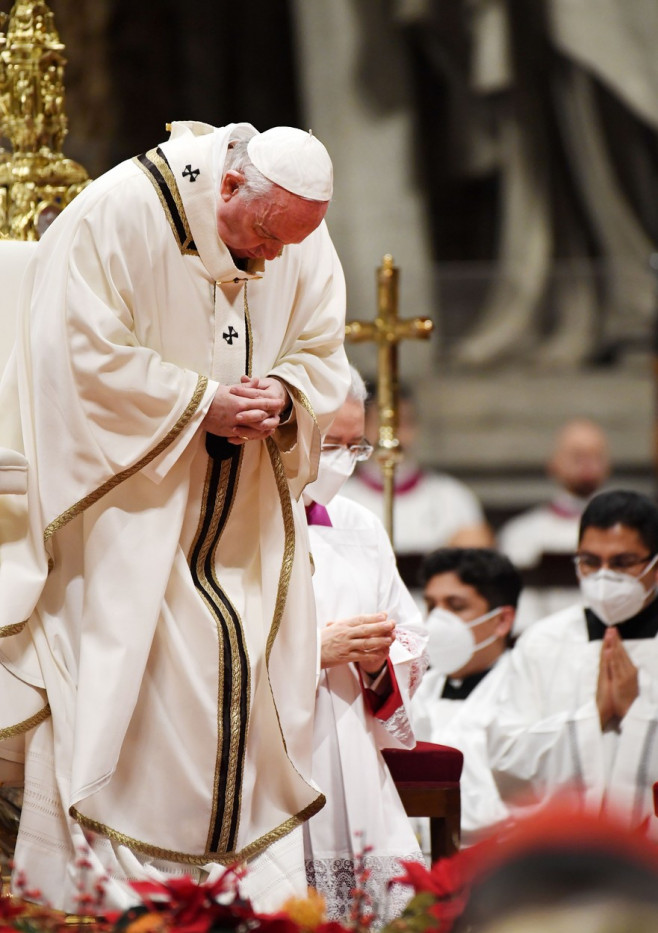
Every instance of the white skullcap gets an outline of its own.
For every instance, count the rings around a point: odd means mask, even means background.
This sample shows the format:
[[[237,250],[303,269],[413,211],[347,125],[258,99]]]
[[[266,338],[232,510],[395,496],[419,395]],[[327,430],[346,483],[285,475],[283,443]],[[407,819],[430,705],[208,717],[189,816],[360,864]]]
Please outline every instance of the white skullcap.
[[[276,127],[251,137],[247,147],[248,155],[254,165],[266,178],[292,193],[301,197],[318,201],[329,201],[332,195],[333,185],[333,170],[331,160],[325,147],[312,133],[290,127]]]

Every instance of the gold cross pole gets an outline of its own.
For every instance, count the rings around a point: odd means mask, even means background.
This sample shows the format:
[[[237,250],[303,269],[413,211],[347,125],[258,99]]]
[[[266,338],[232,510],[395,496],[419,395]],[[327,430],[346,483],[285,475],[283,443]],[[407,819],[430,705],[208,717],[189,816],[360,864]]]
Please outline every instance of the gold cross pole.
[[[386,254],[377,272],[377,318],[373,321],[351,321],[346,323],[346,338],[353,342],[374,341],[378,350],[377,373],[377,399],[379,427],[375,455],[380,464],[383,478],[384,508],[384,521],[391,543],[394,544],[393,506],[395,468],[401,457],[400,444],[397,436],[399,404],[398,399],[398,344],[405,339],[428,339],[434,326],[430,319],[419,317],[401,320],[398,316],[398,270],[390,254]]]

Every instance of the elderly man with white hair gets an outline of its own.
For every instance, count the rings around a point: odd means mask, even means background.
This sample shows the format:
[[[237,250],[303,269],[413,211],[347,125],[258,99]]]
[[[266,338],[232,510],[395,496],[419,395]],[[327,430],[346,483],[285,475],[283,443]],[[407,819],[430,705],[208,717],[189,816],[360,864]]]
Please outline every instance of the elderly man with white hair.
[[[219,128],[195,122],[173,124],[169,140],[99,177],[58,217],[40,241],[24,290],[17,350],[4,385],[0,445],[23,456],[24,493],[0,490],[0,696],[0,740],[25,735],[25,796],[14,866],[54,907],[79,912],[77,859],[83,850],[89,886],[103,879],[106,906],[119,907],[135,899],[125,880],[186,872],[202,881],[238,861],[250,866],[243,889],[262,910],[306,889],[300,825],[323,805],[323,796],[310,777],[316,636],[307,529],[300,493],[316,472],[321,439],[348,388],[348,370],[343,348],[345,303],[342,270],[323,220],[332,192],[332,165],[326,149],[312,134],[284,126],[260,133],[246,122]],[[13,744],[5,757],[21,757]]]
[[[366,389],[359,374],[352,367],[352,381],[347,398],[323,440],[318,478],[304,491],[315,572],[313,578],[321,640],[321,670],[317,693],[312,773],[327,795],[327,806],[304,825],[308,882],[325,896],[330,920],[348,917],[353,888],[360,885],[359,866],[368,872],[366,887],[382,920],[398,914],[410,893],[396,884],[389,893],[387,883],[400,872],[399,859],[423,861],[418,844],[380,750],[385,747],[412,748],[415,742],[409,716],[410,699],[425,670],[426,633],[420,613],[397,572],[394,553],[381,521],[363,506],[337,494],[358,460],[366,459],[372,449],[363,436]]]

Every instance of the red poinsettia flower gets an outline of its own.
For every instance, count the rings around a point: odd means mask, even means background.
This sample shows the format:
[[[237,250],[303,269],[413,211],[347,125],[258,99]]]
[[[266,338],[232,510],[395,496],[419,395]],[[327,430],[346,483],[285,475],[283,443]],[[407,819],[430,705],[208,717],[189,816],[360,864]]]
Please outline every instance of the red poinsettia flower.
[[[3,920],[10,920],[10,919],[22,913],[24,909],[24,905],[10,896],[0,897],[0,928]]]
[[[162,882],[149,880],[132,882],[131,886],[139,896],[144,907],[149,911],[166,915],[168,927],[176,929],[177,933],[205,933],[221,920],[221,925],[226,928],[236,927],[244,918],[253,918],[253,912],[249,903],[240,900],[237,894],[238,879],[244,874],[241,868],[229,867],[216,881],[199,884],[188,876],[175,877]],[[218,898],[223,895],[230,895],[230,904],[219,903]]]
[[[258,933],[300,933],[300,928],[296,922],[289,916],[282,912],[271,914],[256,914],[251,916],[257,921]]]
[[[471,847],[461,850],[449,857],[436,861],[430,869],[417,862],[401,862],[406,874],[392,879],[388,884],[401,883],[409,885],[417,892],[426,892],[434,894],[438,898],[450,898],[462,892],[471,882],[476,873],[478,867],[488,856],[494,845],[493,840],[486,839]]]
[[[337,921],[327,921],[321,924],[316,928],[315,933],[349,933],[348,929]]]

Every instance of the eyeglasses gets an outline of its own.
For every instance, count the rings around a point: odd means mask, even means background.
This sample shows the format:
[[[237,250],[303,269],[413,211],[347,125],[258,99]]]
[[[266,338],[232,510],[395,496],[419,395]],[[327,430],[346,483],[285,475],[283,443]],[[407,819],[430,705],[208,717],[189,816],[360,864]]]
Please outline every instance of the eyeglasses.
[[[605,561],[595,555],[584,553],[586,554],[576,554],[573,559],[577,570],[582,575],[586,575],[597,572],[604,566],[613,571],[622,572],[627,572],[633,568],[651,562],[653,555],[642,557],[632,554],[622,554],[611,557],[609,560]]]
[[[360,462],[369,459],[374,449],[372,446],[365,438],[357,444],[346,445],[334,444],[323,444],[321,448],[322,453],[335,453],[346,450],[351,454],[355,461]]]

